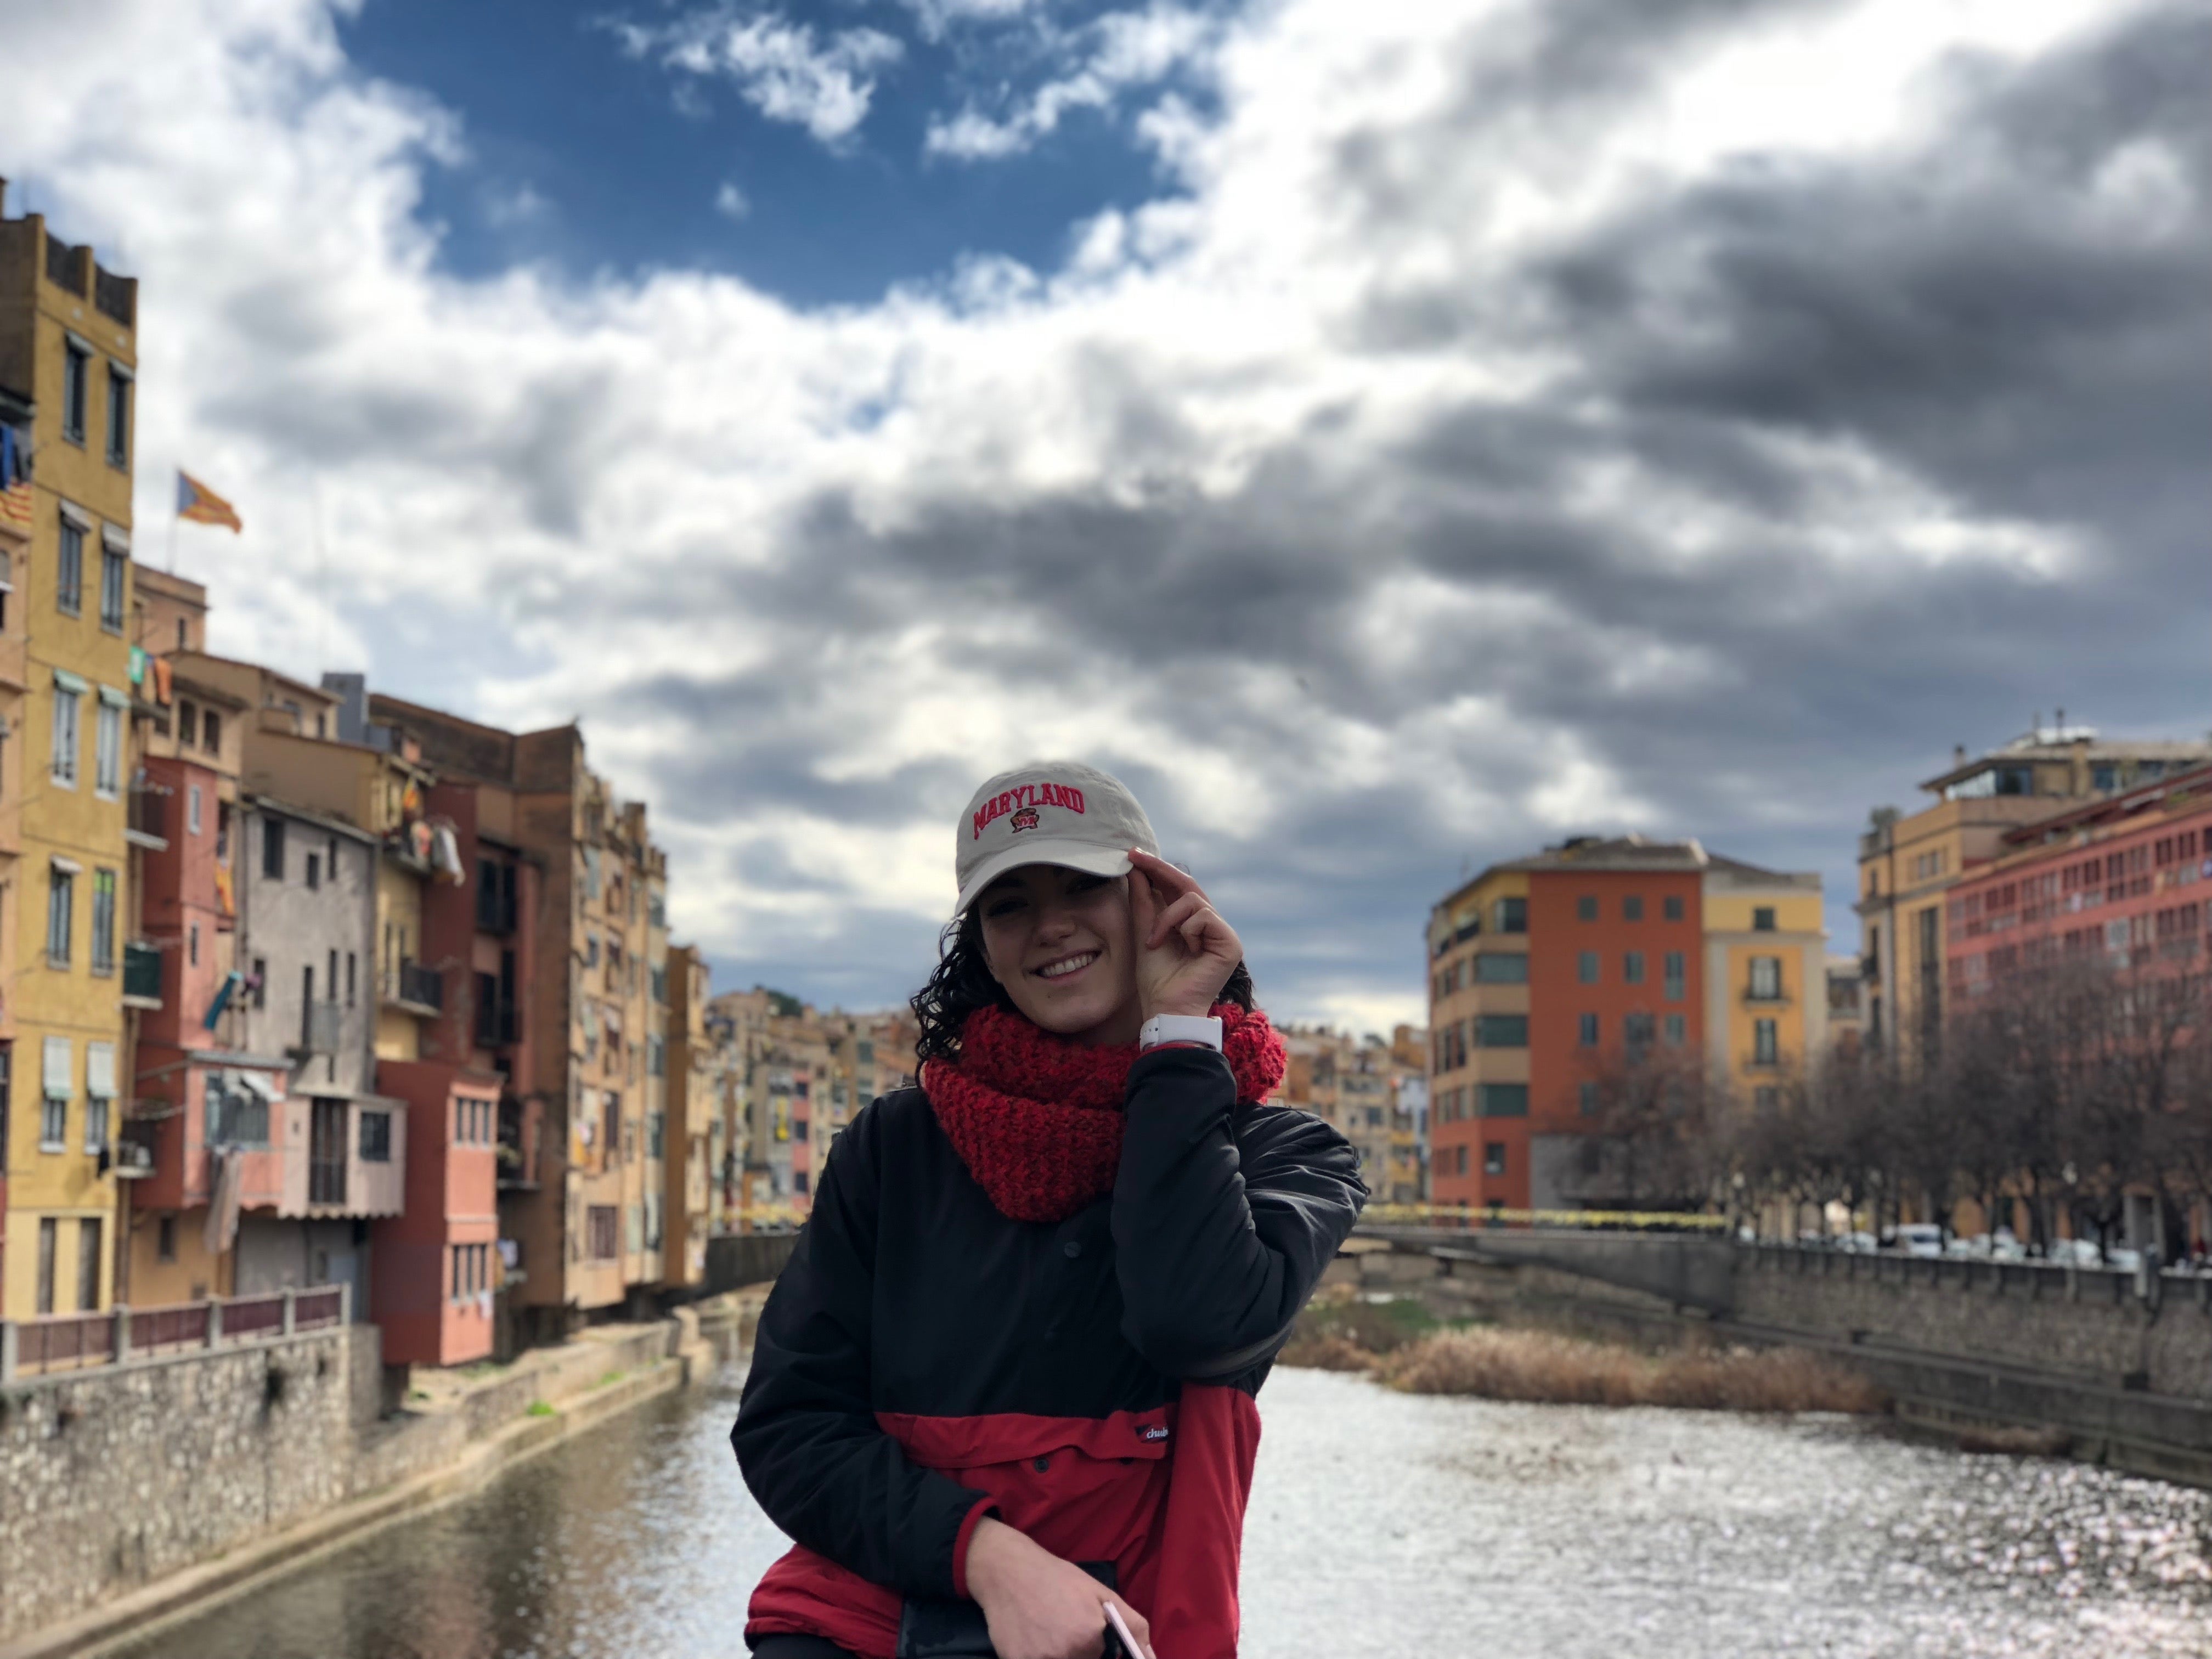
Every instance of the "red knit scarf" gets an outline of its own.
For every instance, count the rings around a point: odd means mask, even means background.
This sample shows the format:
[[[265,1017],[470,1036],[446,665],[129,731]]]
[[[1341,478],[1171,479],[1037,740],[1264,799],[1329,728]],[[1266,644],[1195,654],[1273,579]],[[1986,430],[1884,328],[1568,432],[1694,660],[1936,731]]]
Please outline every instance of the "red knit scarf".
[[[1013,1012],[989,1006],[968,1017],[957,1061],[932,1058],[923,1067],[922,1083],[939,1122],[965,1165],[1001,1212],[1018,1222],[1060,1222],[1111,1191],[1117,1170],[1125,1121],[1123,1109],[1128,1073],[1139,1053],[1137,1046],[1085,1046],[1043,1030]],[[1281,1080],[1285,1068],[1285,1046],[1263,1013],[1223,1001],[1210,1011],[1223,1020],[1224,1048],[1241,1103],[1262,1102]]]

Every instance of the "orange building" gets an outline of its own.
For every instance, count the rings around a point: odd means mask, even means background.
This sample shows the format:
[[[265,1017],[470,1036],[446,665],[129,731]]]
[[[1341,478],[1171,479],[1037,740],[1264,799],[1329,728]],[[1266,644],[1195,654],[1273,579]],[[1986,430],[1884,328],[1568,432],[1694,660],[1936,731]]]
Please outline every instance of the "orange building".
[[[1473,1208],[1542,1209],[1634,1200],[1634,1176],[1613,1167],[1601,1120],[1628,1076],[1671,1077],[1761,1106],[1826,1039],[1826,970],[1818,876],[1771,872],[1709,854],[1695,842],[1654,842],[1636,836],[1613,840],[1577,837],[1534,856],[1492,866],[1442,902],[1431,915],[1430,1124],[1431,1201]]]

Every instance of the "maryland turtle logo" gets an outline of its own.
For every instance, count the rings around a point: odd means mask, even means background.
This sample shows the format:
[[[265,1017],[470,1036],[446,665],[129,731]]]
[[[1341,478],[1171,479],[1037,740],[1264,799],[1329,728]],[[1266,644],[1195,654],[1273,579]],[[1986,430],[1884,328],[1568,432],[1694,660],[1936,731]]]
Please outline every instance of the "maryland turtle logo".
[[[1038,810],[1032,806],[1024,806],[1015,811],[1010,817],[1010,832],[1018,833],[1039,827],[1041,820]]]

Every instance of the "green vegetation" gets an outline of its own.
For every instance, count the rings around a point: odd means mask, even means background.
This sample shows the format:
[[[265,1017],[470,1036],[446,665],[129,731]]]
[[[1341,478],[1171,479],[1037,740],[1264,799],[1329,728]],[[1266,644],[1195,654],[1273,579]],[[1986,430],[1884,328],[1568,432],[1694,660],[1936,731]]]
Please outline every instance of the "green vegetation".
[[[604,1388],[623,1381],[629,1373],[626,1370],[618,1370],[607,1372],[599,1381],[595,1386]]]
[[[556,1414],[556,1408],[544,1400],[532,1400],[526,1408],[525,1415],[535,1418],[549,1417]]]

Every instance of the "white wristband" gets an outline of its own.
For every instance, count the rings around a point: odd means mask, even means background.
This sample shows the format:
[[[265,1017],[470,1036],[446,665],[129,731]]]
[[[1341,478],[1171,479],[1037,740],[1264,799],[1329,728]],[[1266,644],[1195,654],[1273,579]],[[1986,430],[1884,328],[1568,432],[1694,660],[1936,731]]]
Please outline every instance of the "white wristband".
[[[1171,1015],[1157,1015],[1144,1022],[1139,1032],[1140,1048],[1149,1048],[1168,1043],[1182,1042],[1199,1043],[1221,1052],[1224,1047],[1223,1025],[1219,1018]]]

